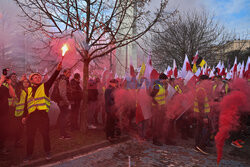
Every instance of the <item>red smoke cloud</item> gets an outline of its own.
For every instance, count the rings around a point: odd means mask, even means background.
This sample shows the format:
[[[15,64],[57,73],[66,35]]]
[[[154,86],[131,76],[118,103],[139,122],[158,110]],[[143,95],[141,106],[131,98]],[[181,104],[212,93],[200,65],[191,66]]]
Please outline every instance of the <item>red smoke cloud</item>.
[[[216,146],[217,150],[217,163],[219,164],[220,161],[222,157],[223,149],[224,144],[226,139],[230,138],[230,132],[233,131],[237,130],[237,129],[239,125],[239,118],[243,112],[249,112],[249,104],[247,103],[249,100],[249,84],[248,86],[246,80],[240,79],[238,79],[233,82],[231,86],[232,90],[232,92],[223,98],[220,104],[220,111],[221,109],[219,120],[219,130],[216,136],[215,137]]]

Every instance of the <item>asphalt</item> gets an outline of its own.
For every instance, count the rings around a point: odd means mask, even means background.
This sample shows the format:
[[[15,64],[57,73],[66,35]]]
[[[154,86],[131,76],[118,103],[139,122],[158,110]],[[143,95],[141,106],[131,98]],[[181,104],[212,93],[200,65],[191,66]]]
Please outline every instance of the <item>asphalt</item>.
[[[76,155],[61,161],[54,162],[49,164],[43,165],[43,167],[94,167],[122,167],[126,166],[130,167],[134,166],[143,167],[210,167],[217,166],[216,161],[216,155],[212,154],[208,155],[204,155],[199,152],[194,151],[191,147],[187,148],[182,146],[154,146],[151,142],[143,141],[133,139],[94,150],[85,154]],[[239,167],[247,167],[250,165],[244,161],[242,161],[230,158],[224,158],[221,162],[219,166],[222,167]]]
[[[99,143],[97,143],[79,148],[64,152],[52,155],[51,160],[47,160],[44,158],[35,159],[25,163],[19,164],[18,167],[28,167],[33,166],[31,167],[46,165],[46,164],[50,164],[56,162],[62,162],[78,155],[84,155],[102,148],[104,148],[122,143],[127,141],[131,139],[127,136],[124,136],[119,139],[119,140],[112,142],[105,140]]]

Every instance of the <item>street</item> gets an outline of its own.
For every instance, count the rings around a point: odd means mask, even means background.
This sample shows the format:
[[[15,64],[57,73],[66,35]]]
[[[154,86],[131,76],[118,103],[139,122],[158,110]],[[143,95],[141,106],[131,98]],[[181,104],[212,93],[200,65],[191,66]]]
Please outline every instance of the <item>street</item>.
[[[44,167],[48,167],[52,166],[59,167],[66,167],[70,166],[75,167],[119,167],[128,166],[151,167],[195,167],[208,167],[217,166],[216,161],[216,155],[212,154],[208,156],[203,155],[197,152],[191,148],[185,148],[181,146],[167,146],[165,145],[160,147],[154,145],[149,142],[140,142],[136,140],[131,140],[126,142],[114,145],[96,150],[87,154],[77,156],[64,160],[50,164],[45,165]],[[238,160],[222,159],[220,165],[221,167],[236,166],[246,167],[250,165],[245,162],[241,162]]]

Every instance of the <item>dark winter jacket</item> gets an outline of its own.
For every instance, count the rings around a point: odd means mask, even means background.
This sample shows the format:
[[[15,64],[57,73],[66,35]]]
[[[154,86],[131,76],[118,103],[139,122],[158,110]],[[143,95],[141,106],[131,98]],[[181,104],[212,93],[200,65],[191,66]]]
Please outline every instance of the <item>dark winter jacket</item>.
[[[114,94],[115,88],[111,86],[107,86],[109,87],[105,90],[105,108],[106,112],[112,112],[114,109],[115,100],[114,99]]]
[[[73,78],[70,82],[72,94],[72,100],[75,101],[81,101],[82,97],[82,88],[80,86],[80,82],[79,82],[74,79]]]
[[[70,105],[70,101],[72,101],[72,96],[71,87],[69,82],[69,78],[68,78],[64,75],[60,75],[59,80],[58,78],[59,86],[58,84],[61,99],[59,105]]]

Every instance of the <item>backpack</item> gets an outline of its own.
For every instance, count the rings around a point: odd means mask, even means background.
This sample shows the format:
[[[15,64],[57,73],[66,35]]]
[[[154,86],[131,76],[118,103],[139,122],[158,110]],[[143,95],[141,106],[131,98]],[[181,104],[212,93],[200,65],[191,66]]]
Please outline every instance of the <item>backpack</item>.
[[[61,98],[59,90],[59,80],[58,80],[56,81],[55,81],[53,89],[51,94],[50,99],[55,102],[58,103],[60,102]]]

